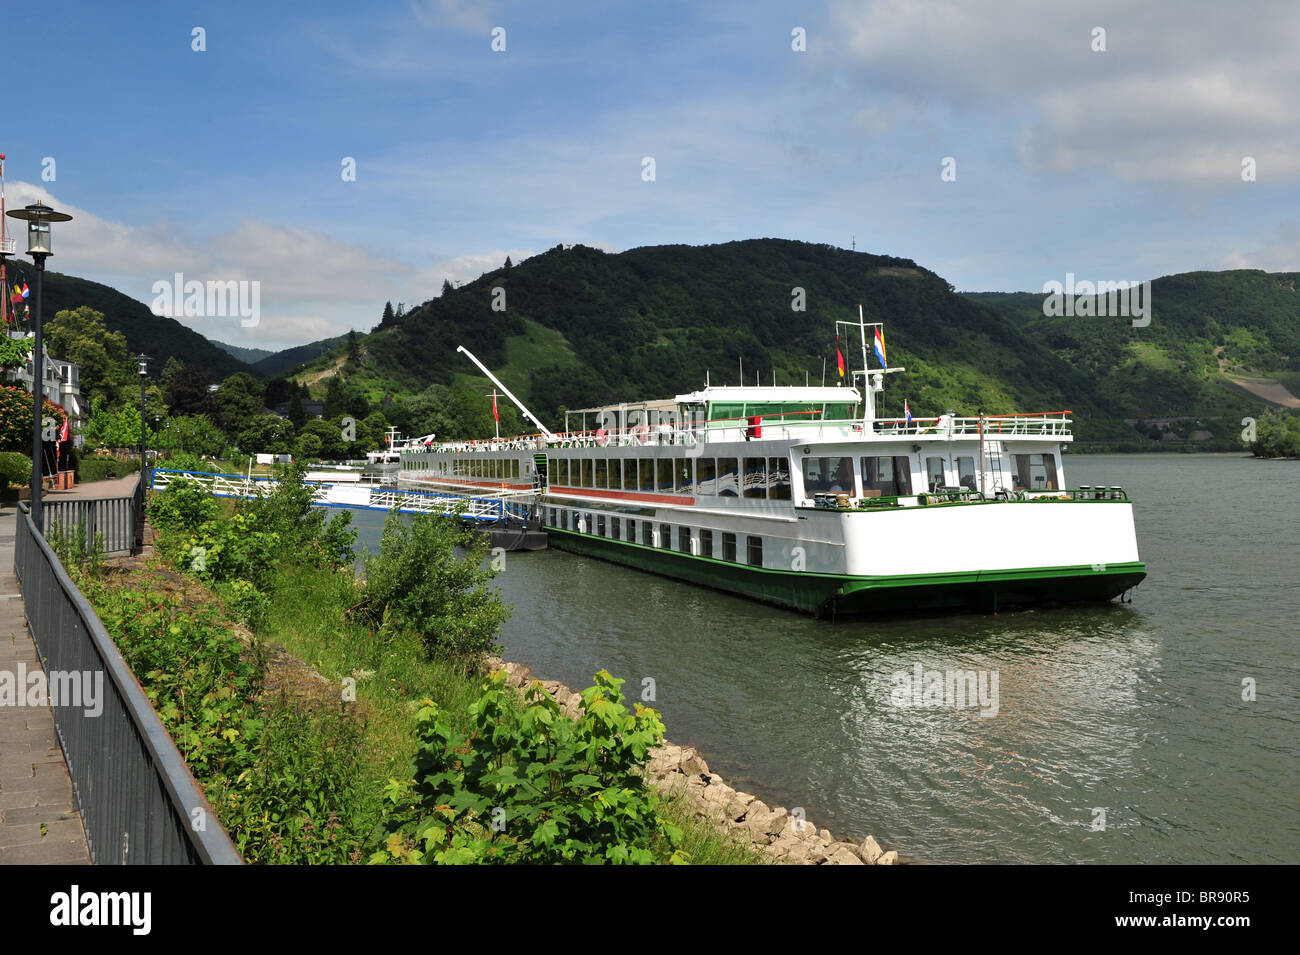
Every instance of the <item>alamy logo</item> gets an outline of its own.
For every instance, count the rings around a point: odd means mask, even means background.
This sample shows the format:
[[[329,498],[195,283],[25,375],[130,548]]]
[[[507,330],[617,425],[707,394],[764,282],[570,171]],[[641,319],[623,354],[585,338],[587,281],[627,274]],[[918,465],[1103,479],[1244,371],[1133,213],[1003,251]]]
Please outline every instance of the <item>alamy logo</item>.
[[[981,717],[996,717],[999,707],[999,671],[951,670],[941,671],[933,669],[926,670],[920,662],[914,665],[912,673],[897,671],[892,676],[891,703],[897,707],[948,707],[952,708],[979,707]]]
[[[54,926],[131,926],[134,936],[148,935],[151,930],[151,893],[147,891],[117,892],[83,892],[74,883],[68,892],[56,892],[51,897],[50,924]]]
[[[29,707],[65,707],[82,708],[86,717],[98,717],[103,712],[103,670],[67,671],[52,670],[48,673],[38,668],[29,673],[25,663],[19,661],[16,671],[0,670],[0,706]]]
[[[1147,327],[1151,320],[1151,281],[1099,281],[1095,283],[1085,280],[1076,283],[1074,273],[1068,271],[1065,284],[1054,281],[1044,282],[1043,314],[1048,317],[1103,317],[1107,316],[1132,317],[1132,327]]]
[[[242,327],[254,327],[260,323],[260,282],[247,280],[211,281],[185,280],[182,273],[174,273],[174,281],[160,280],[152,285],[154,297],[150,310],[156,315],[166,317],[240,317]]]

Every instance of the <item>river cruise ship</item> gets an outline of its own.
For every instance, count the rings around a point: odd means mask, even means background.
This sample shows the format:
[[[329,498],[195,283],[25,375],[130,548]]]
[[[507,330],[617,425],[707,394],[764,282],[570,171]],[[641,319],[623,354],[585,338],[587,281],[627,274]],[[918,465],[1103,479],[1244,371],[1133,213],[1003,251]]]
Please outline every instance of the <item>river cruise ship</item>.
[[[896,611],[983,610],[1047,603],[1111,600],[1146,577],[1137,546],[1132,506],[1122,487],[1066,487],[1061,450],[1072,439],[1069,413],[881,418],[874,413],[885,376],[896,368],[868,368],[863,347],[863,367],[846,386],[710,386],[669,399],[568,412],[565,431],[483,441],[430,443],[402,451],[398,482],[405,486],[478,495],[500,493],[532,501],[555,547],[822,616]]]

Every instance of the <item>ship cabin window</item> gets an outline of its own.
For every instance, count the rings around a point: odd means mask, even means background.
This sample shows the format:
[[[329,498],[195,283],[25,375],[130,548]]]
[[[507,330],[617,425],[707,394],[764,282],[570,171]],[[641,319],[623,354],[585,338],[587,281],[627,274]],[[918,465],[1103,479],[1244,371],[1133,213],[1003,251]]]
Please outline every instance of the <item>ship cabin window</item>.
[[[671,526],[667,524],[660,524],[660,546],[665,549],[671,549],[672,545]]]
[[[763,539],[759,536],[747,536],[747,562],[750,566],[763,567]]]
[[[817,492],[846,493],[853,494],[855,489],[851,457],[809,457],[803,459],[804,495],[809,496]]]
[[[606,536],[606,519],[604,515],[599,515],[596,520],[596,535],[602,537]]]
[[[627,541],[635,543],[636,539],[636,521],[632,519],[627,519]]]
[[[608,460],[608,488],[619,491],[622,487],[621,460],[616,458]]]
[[[682,458],[675,461],[676,478],[675,485],[677,494],[693,494],[692,468],[691,460],[687,458]]]
[[[563,487],[569,485],[569,462],[565,459],[558,459],[554,461],[554,470],[552,479],[550,483],[555,486],[559,486]]]
[[[723,532],[722,537],[722,559],[725,561],[736,562],[736,534]]]
[[[926,467],[926,482],[928,490],[932,492],[936,491],[947,484],[945,473],[944,461],[943,457],[927,457],[925,461]]]
[[[514,459],[508,462],[510,470],[510,477],[516,479],[520,477],[520,463],[518,459]]]
[[[664,494],[671,494],[674,490],[674,461],[665,457],[657,461],[657,481],[656,492]]]
[[[616,517],[610,517],[610,537],[613,539],[620,540],[622,539],[620,522],[620,518]]]
[[[594,461],[594,472],[595,478],[593,487],[603,489],[608,487],[608,476],[607,463],[606,459],[601,458]]]
[[[716,464],[714,458],[699,458],[696,462],[696,483],[697,493],[701,495],[716,495]]]
[[[548,485],[558,483],[558,463],[555,459],[548,457],[546,463],[546,480]]]
[[[591,488],[593,485],[593,463],[591,459],[583,458],[580,463],[580,486],[586,488]]]
[[[713,534],[712,530],[706,529],[701,529],[699,533],[699,555],[704,557],[713,558]]]
[[[767,495],[769,500],[791,500],[791,486],[788,462],[785,458],[772,457],[768,459],[768,478]]]
[[[653,524],[649,521],[643,521],[641,524],[641,543],[645,546],[653,546]]]
[[[638,468],[636,459],[624,459],[622,463],[622,489],[626,491],[636,491],[638,488]]]
[[[639,481],[638,490],[642,492],[653,492],[655,487],[655,475],[654,460],[650,459],[639,459],[638,466]]]
[[[689,527],[682,526],[678,528],[678,550],[683,553],[688,554],[691,552],[691,532]]]
[[[766,464],[765,459],[761,457],[755,458],[746,457],[744,463],[743,496],[747,498],[765,498],[767,485]]]
[[[865,457],[861,459],[863,490],[863,497],[896,496],[904,496],[911,493],[910,462],[906,456],[880,457]]]
[[[961,486],[973,491],[977,490],[977,478],[975,468],[975,460],[973,456],[961,456],[956,458],[958,474],[958,482]]]
[[[1015,477],[1015,485],[1017,489],[1039,490],[1058,490],[1056,459],[1054,454],[1014,454],[1016,472]]]
[[[738,469],[738,458],[718,458],[717,463],[717,489],[716,493],[720,496],[738,497],[740,493]]]

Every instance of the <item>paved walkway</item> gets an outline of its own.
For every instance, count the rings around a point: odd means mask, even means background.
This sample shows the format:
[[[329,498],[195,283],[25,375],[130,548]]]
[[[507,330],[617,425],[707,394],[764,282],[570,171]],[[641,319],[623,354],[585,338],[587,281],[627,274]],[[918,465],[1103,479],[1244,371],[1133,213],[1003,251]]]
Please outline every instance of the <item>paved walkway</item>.
[[[68,490],[42,490],[42,500],[61,500],[83,498],[108,498],[129,496],[134,492],[139,476],[137,471],[125,477],[81,484],[79,484]]]
[[[51,708],[7,705],[11,701],[0,698],[0,864],[90,864],[85,835],[66,765],[55,734]],[[13,569],[17,510],[11,505],[0,511],[0,679],[14,685],[20,665],[29,673],[41,668],[26,622],[24,604]],[[97,488],[117,481],[87,485]],[[76,492],[54,492],[64,495]]]

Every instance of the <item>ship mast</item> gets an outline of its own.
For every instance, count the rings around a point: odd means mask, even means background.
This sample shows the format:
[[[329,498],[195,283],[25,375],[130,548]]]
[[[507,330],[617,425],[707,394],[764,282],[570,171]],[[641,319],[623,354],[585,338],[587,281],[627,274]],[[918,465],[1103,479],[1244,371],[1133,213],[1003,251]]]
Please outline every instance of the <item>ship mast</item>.
[[[8,256],[14,253],[14,241],[7,237],[6,228],[7,218],[5,214],[4,165],[5,154],[0,153],[0,324],[7,335],[11,306],[11,300],[7,277],[6,265]]]

